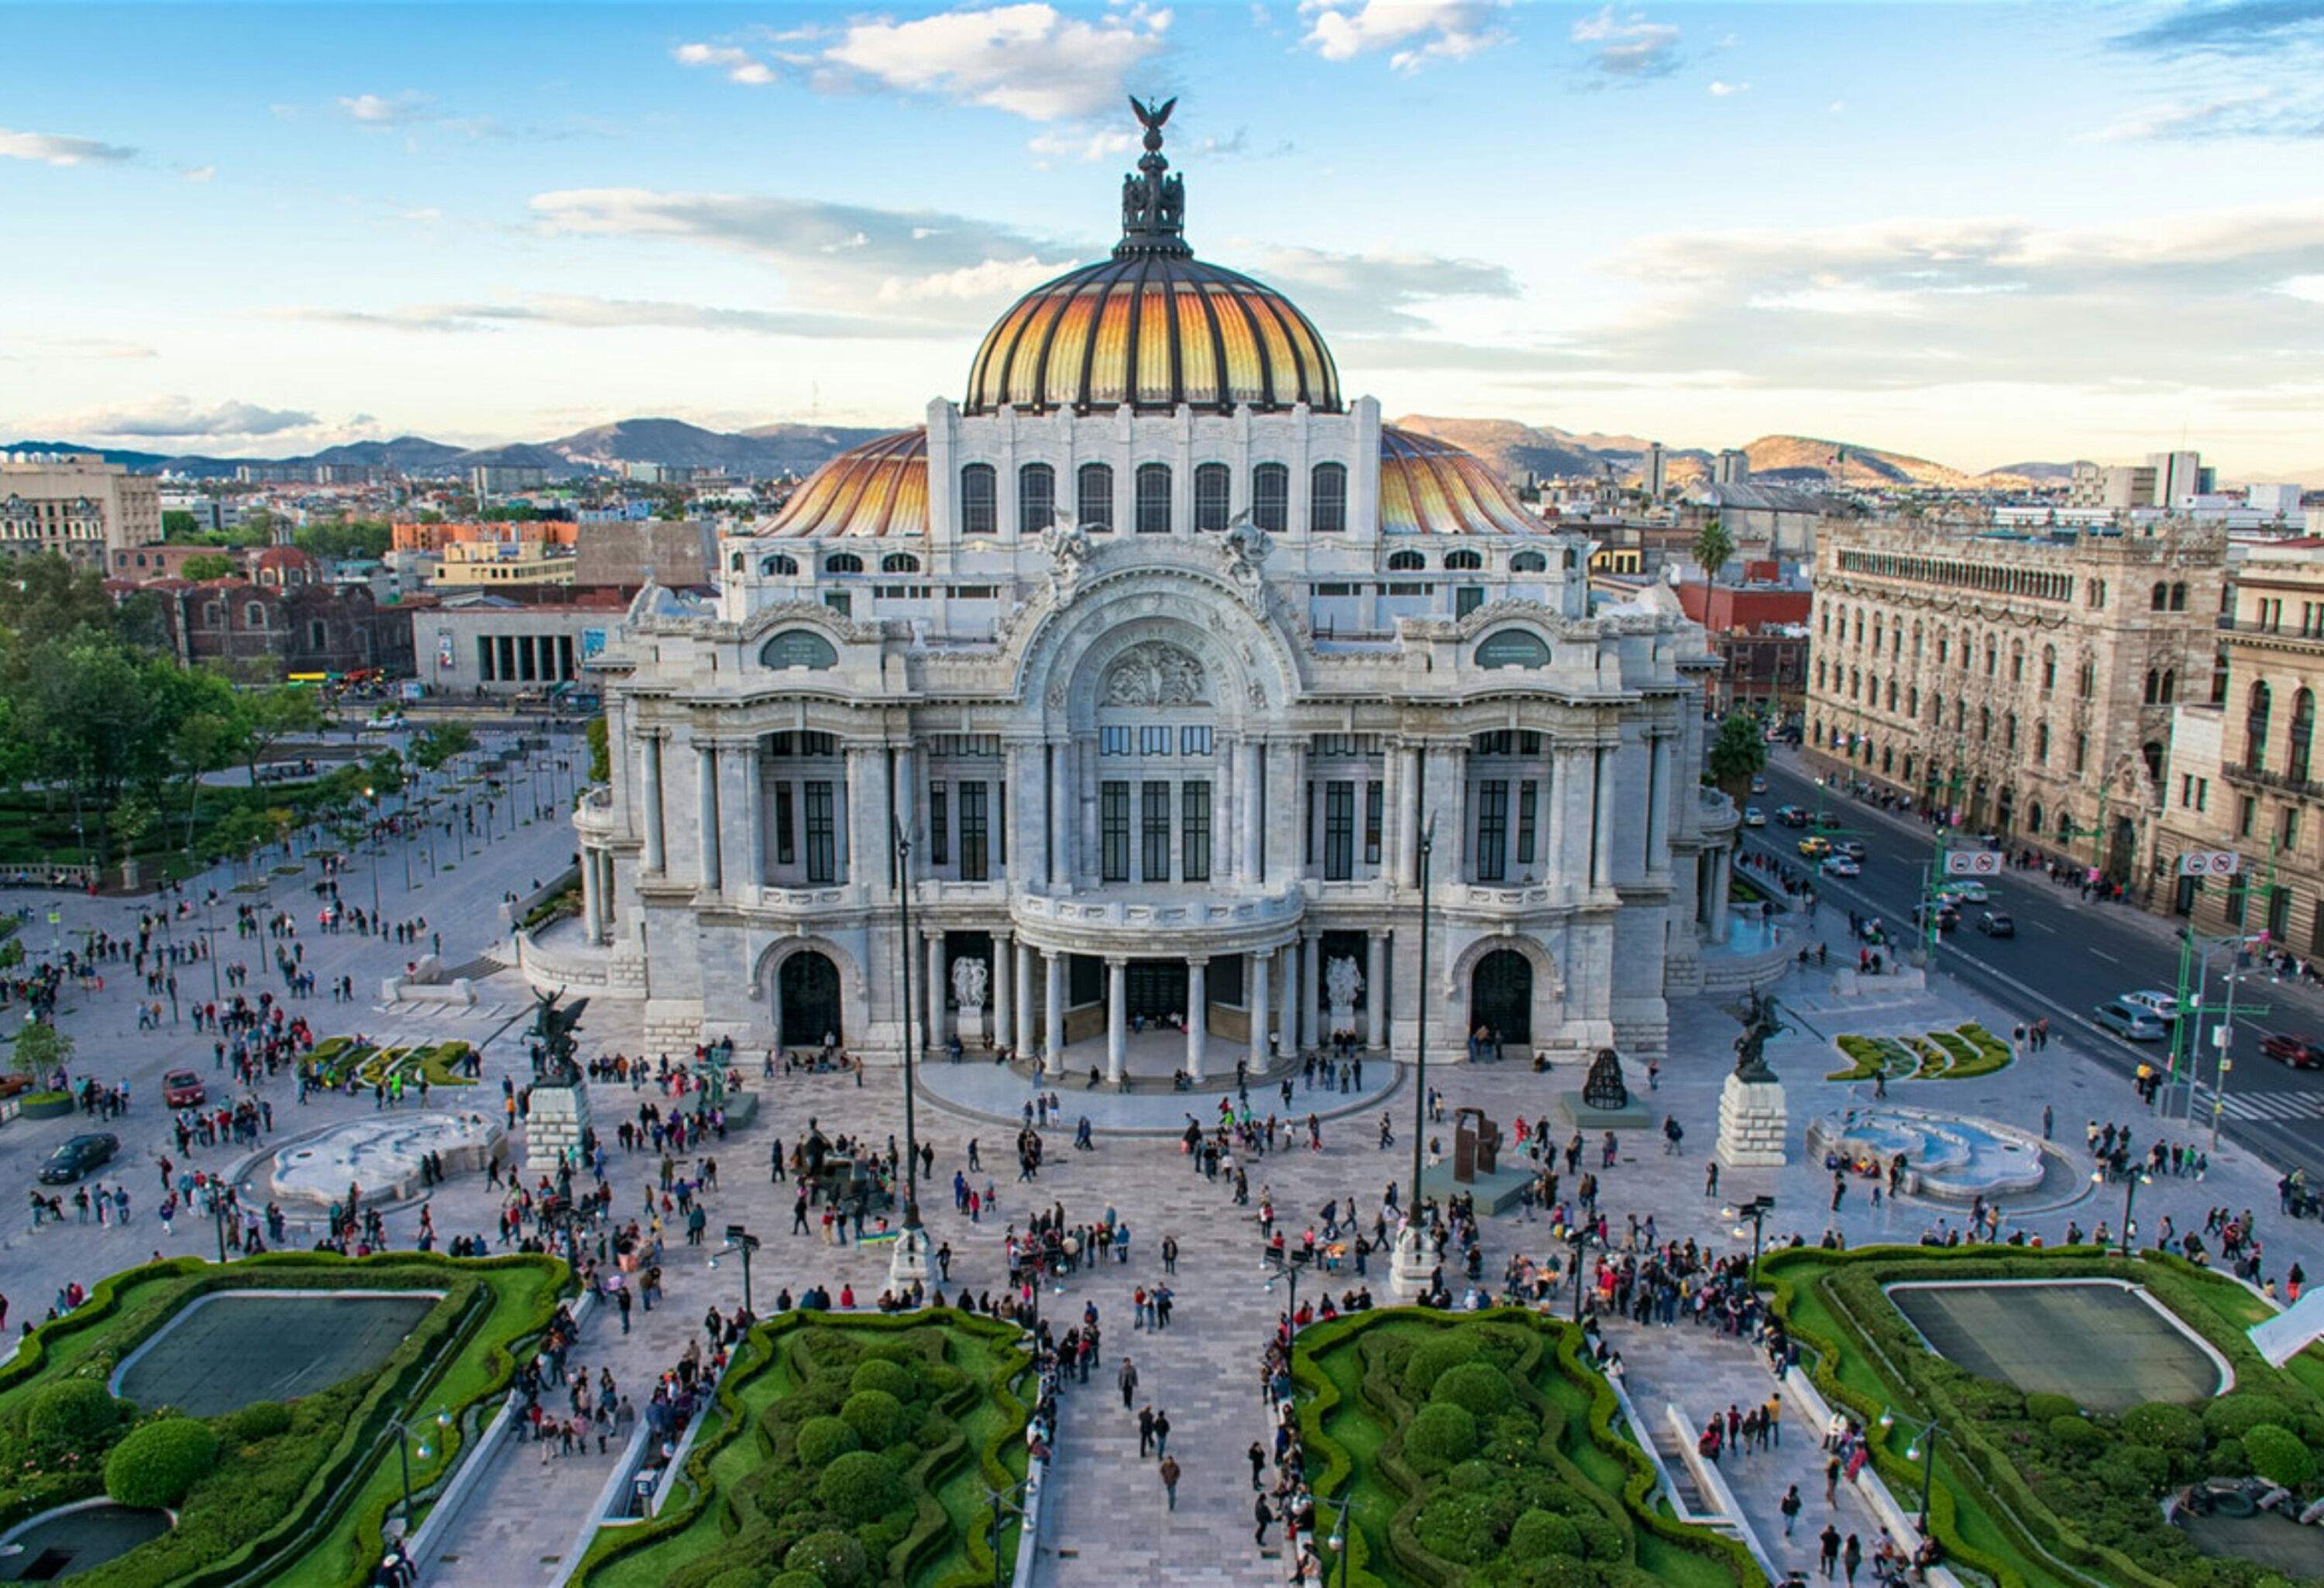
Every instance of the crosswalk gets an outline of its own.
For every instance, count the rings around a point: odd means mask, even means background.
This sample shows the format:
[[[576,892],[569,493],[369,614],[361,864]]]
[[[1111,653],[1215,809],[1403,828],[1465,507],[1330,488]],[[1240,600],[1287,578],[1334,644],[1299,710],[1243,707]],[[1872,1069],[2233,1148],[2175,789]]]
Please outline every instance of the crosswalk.
[[[2219,1113],[2227,1118],[2255,1122],[2276,1122],[2324,1120],[2324,1091],[2287,1091],[2239,1095],[2230,1092],[2220,1103]],[[2198,1086],[2195,1095],[2195,1117],[2199,1120],[2209,1118],[2213,1111],[2213,1088]]]

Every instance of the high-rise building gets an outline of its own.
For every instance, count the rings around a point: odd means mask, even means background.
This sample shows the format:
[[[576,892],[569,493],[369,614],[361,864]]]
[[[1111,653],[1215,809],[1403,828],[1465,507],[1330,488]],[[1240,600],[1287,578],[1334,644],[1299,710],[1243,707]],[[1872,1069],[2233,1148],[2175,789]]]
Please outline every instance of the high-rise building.
[[[2202,466],[2198,452],[2188,450],[2148,454],[2145,466],[2154,473],[2153,505],[2169,510],[2184,510],[2197,495],[2211,491],[2216,473]]]
[[[543,466],[503,465],[475,465],[469,470],[472,493],[481,500],[491,495],[511,492],[540,488],[548,484],[548,470]]]
[[[1750,472],[1750,465],[1748,451],[1730,448],[1719,453],[1714,463],[1712,479],[1714,484],[1725,485],[1740,483],[1748,479]]]
[[[0,453],[0,549],[12,553],[54,552],[102,568],[109,564],[108,551],[153,543],[162,540],[159,483],[154,476],[136,475],[94,454]]]
[[[1666,458],[1665,450],[1661,441],[1648,443],[1642,457],[1641,485],[1648,498],[1659,498],[1665,490],[1666,480]]]

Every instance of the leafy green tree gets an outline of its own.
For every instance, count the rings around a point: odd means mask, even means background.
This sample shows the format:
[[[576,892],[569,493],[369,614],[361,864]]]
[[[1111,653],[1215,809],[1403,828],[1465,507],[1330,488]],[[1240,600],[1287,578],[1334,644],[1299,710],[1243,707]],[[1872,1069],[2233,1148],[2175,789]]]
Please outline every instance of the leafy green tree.
[[[431,727],[419,736],[412,745],[412,760],[424,770],[433,771],[439,770],[459,755],[474,750],[476,740],[473,731],[466,723],[451,722]]]
[[[323,721],[319,700],[313,691],[287,685],[269,685],[238,693],[243,756],[255,783],[257,770],[277,744],[289,736],[318,731]]]
[[[161,515],[162,529],[165,540],[180,541],[190,537],[198,531],[198,524],[195,513],[185,510],[165,510]]]
[[[602,713],[586,725],[586,736],[589,755],[589,779],[594,783],[609,783],[611,775],[608,719]]]
[[[392,527],[383,522],[370,520],[351,520],[304,526],[294,534],[294,544],[316,557],[335,561],[376,559],[388,551],[392,540]]]
[[[1706,584],[1715,581],[1719,572],[1735,554],[1735,544],[1716,516],[1706,521],[1692,542],[1691,550],[1696,563],[1702,569]]]
[[[59,554],[42,553],[12,559],[0,567],[0,627],[11,631],[21,643],[29,647],[85,629],[102,634],[114,631],[114,605],[104,588],[101,572],[74,565]]]
[[[11,1063],[17,1073],[37,1082],[69,1062],[75,1048],[74,1039],[51,1022],[38,1020],[26,1022],[19,1029],[12,1043]]]
[[[132,793],[124,797],[108,814],[107,825],[121,854],[134,854],[138,845],[160,819],[160,812],[152,802],[141,794]]]
[[[220,553],[206,553],[188,558],[181,566],[180,572],[184,578],[197,582],[234,577],[238,571],[238,566],[231,557]]]
[[[1748,788],[1750,779],[1764,770],[1767,759],[1766,744],[1757,722],[1748,714],[1731,713],[1721,721],[1717,734],[1704,752],[1706,780],[1740,802]]]

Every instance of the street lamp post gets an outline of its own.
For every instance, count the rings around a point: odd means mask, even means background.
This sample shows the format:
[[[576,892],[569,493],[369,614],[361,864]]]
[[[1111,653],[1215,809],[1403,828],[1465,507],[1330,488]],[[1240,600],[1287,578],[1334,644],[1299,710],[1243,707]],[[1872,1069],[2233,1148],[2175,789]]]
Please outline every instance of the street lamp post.
[[[1432,814],[1418,834],[1418,874],[1420,899],[1417,997],[1416,1002],[1415,1116],[1412,1169],[1406,1223],[1409,1243],[1405,1267],[1409,1276],[1424,1269],[1423,1233],[1421,1223],[1427,1125],[1426,1051],[1428,1021],[1430,898],[1434,818]]]
[[[374,900],[374,925],[381,910],[378,874],[379,848],[378,835],[378,799],[373,788],[366,786],[362,791],[371,808],[372,865],[371,870],[372,893]]]
[[[1582,1321],[1583,1279],[1584,1257],[1593,1240],[1588,1225],[1577,1225],[1569,1237],[1572,1249],[1572,1266],[1574,1279],[1573,1321],[1578,1326]]]
[[[756,1319],[752,1284],[752,1259],[761,1242],[741,1223],[730,1223],[725,1230],[725,1245],[720,1249],[720,1254],[729,1251],[737,1252],[742,1260],[743,1284],[743,1308],[745,1315],[752,1320]],[[714,1269],[717,1266],[717,1255],[713,1255],[708,1265]]]
[[[1750,1285],[1756,1289],[1757,1267],[1761,1252],[1765,1220],[1775,1206],[1775,1200],[1772,1195],[1763,1195],[1725,1209],[1726,1215],[1731,1219],[1749,1221],[1752,1240],[1752,1256],[1749,1275]],[[1742,1233],[1739,1223],[1734,1233],[1738,1239]]]
[[[435,1453],[425,1441],[424,1436],[417,1433],[400,1418],[392,1416],[386,1420],[398,1437],[402,1493],[401,1510],[404,1534],[408,1537],[412,1526],[413,1499],[410,1474],[410,1444],[415,1439],[420,1439],[419,1454],[423,1462],[431,1458]],[[448,1412],[438,1411],[433,1419],[440,1429],[448,1429],[452,1421]]]
[[[2140,1184],[2152,1184],[2152,1176],[2141,1170],[2134,1169],[2125,1177],[2125,1204],[2122,1227],[2118,1243],[2121,1255],[2127,1257],[2131,1254],[2133,1236],[2133,1218],[2135,1193]],[[2107,1172],[2101,1168],[2092,1172],[2091,1180],[2094,1185],[2104,1185]]]
[[[1288,1288],[1288,1334],[1295,1339],[1298,1326],[1298,1288],[1301,1268],[1305,1260],[1304,1254],[1290,1252],[1276,1258],[1273,1263],[1274,1276],[1266,1280],[1265,1287],[1271,1293],[1278,1281],[1286,1282]]]
[[[1340,1588],[1347,1588],[1351,1551],[1347,1520],[1352,1496],[1350,1491],[1331,1503],[1335,1514],[1334,1528],[1327,1541],[1329,1546],[1337,1554],[1336,1574]]]
[[[899,901],[899,931],[903,998],[902,1019],[905,1121],[902,1227],[891,1258],[891,1282],[918,1279],[925,1276],[925,1235],[921,1229],[917,1193],[918,1162],[917,1154],[912,965],[916,956],[910,909],[911,883],[908,870],[910,842],[891,812],[890,824]]]
[[[1918,1431],[1917,1436],[1905,1452],[1906,1461],[1923,1461],[1918,1521],[1919,1531],[1925,1536],[1929,1534],[1931,1500],[1937,1444],[1944,1431],[1941,1423],[1933,1418],[1926,1421],[1899,1416],[1891,1409],[1885,1409],[1877,1422],[1885,1432],[1901,1420]]]

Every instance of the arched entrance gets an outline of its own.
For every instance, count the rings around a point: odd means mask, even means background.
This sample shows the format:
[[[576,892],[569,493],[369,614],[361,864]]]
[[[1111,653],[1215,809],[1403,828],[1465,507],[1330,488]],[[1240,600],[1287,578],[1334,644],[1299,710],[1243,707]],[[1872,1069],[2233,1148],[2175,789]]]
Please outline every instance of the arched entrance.
[[[1533,967],[1525,956],[1516,950],[1499,949],[1482,957],[1473,971],[1469,1027],[1471,1036],[1480,1027],[1490,1028],[1503,1043],[1525,1044],[1532,1042]]]
[[[842,1042],[840,977],[832,961],[821,952],[805,948],[783,960],[779,971],[777,1006],[779,1041],[788,1048],[818,1047],[826,1036]]]

